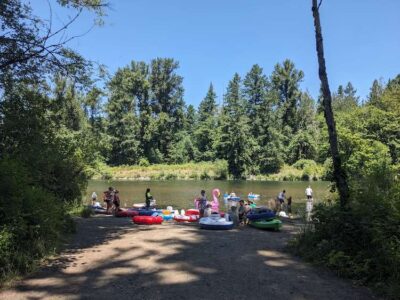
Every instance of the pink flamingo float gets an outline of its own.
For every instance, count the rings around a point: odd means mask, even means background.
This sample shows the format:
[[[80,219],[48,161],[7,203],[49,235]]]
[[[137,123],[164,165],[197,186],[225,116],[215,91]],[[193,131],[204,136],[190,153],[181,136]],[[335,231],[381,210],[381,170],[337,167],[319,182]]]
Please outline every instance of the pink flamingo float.
[[[212,212],[219,212],[219,202],[218,198],[220,195],[220,190],[217,188],[216,188],[212,190],[212,195],[213,199],[211,203],[211,208]]]

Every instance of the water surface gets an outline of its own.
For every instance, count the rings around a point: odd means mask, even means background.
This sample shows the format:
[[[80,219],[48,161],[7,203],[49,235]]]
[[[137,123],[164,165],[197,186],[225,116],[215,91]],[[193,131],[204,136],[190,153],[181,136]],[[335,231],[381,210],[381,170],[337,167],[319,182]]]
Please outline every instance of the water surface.
[[[136,203],[143,203],[146,188],[150,188],[153,196],[157,201],[157,206],[164,207],[170,205],[177,209],[184,208],[192,208],[194,197],[198,196],[203,188],[206,192],[207,199],[212,200],[211,190],[218,187],[222,194],[234,192],[246,200],[249,192],[261,195],[261,199],[257,201],[257,205],[266,205],[267,201],[272,198],[276,198],[279,192],[285,189],[287,197],[292,196],[294,205],[306,202],[305,191],[306,187],[310,184],[314,193],[314,198],[316,202],[320,201],[329,195],[329,182],[324,181],[312,182],[297,182],[257,181],[216,181],[212,180],[206,181],[181,180],[171,181],[116,181],[112,182],[104,180],[93,180],[89,182],[85,197],[85,203],[90,203],[90,197],[93,191],[96,192],[100,200],[104,191],[110,186],[120,191],[121,207],[129,207]],[[223,199],[221,194],[220,203],[223,204]]]

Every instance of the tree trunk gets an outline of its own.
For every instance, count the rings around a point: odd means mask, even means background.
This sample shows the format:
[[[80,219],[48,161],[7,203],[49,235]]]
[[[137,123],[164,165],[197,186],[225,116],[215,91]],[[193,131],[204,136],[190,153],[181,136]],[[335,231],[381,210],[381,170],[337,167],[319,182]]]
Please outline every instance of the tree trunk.
[[[346,175],[341,165],[341,161],[338,149],[337,133],[332,108],[332,99],[327,76],[325,62],[323,46],[323,41],[319,13],[319,7],[322,1],[318,4],[318,0],[312,0],[312,9],[314,21],[316,42],[316,48],[318,57],[319,69],[319,77],[321,81],[321,86],[323,98],[324,115],[328,129],[330,148],[331,155],[333,160],[334,176],[339,193],[341,207],[346,206],[349,196],[349,189],[346,178]]]

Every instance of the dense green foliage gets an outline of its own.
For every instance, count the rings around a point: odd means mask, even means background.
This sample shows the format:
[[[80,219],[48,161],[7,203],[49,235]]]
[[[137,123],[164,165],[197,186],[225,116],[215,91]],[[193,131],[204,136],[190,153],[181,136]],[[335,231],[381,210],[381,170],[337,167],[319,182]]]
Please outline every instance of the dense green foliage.
[[[398,92],[399,83],[393,80],[385,86],[374,83],[371,89],[371,94],[367,102],[360,106],[350,84],[342,93],[338,92],[337,119],[341,156],[349,179],[351,195],[348,205],[343,209],[336,200],[320,204],[315,207],[311,222],[292,244],[294,251],[311,261],[328,266],[342,276],[354,279],[361,284],[368,284],[391,298],[398,298],[400,291],[400,195],[399,170],[400,114],[398,108],[400,98]],[[327,168],[329,171],[329,160],[326,161]]]
[[[52,32],[52,28],[43,20],[33,15],[29,5],[17,0],[5,0],[0,3],[0,118],[0,279],[2,283],[6,277],[32,270],[38,261],[56,249],[63,234],[74,231],[74,223],[67,211],[72,204],[81,201],[82,193],[94,167],[107,147],[102,145],[98,146],[96,138],[103,137],[103,120],[98,114],[99,90],[93,86],[91,70],[91,64],[65,46],[66,41],[62,36],[70,23]],[[93,10],[100,16],[102,12],[103,1],[99,0],[76,1],[62,0],[59,4],[77,9],[78,13],[83,9]],[[59,43],[54,42],[59,38]]]

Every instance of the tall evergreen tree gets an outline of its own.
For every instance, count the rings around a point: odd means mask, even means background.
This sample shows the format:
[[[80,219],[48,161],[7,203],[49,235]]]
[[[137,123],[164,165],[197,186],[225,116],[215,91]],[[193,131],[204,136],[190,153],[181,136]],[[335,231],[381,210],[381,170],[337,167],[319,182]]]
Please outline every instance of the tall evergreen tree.
[[[244,101],[241,92],[241,81],[240,76],[236,73],[233,78],[229,83],[226,94],[224,98],[224,104],[220,122],[217,147],[220,157],[226,159],[228,163],[228,172],[236,179],[242,178],[245,174],[247,170],[251,169],[252,165],[251,156],[252,155],[251,150],[253,145],[248,133],[249,132],[248,119],[245,113],[246,109]]]
[[[107,131],[111,138],[111,155],[108,162],[114,165],[127,164],[136,164],[141,156],[139,145],[140,146],[138,135],[139,129],[138,119],[136,115],[136,110],[134,80],[131,70],[127,67],[119,69],[109,83],[110,95],[109,101],[107,105],[108,120],[109,120]]]
[[[300,99],[301,93],[299,87],[300,82],[303,80],[304,75],[303,71],[296,69],[294,64],[291,60],[286,60],[281,64],[276,64],[273,73],[272,71],[271,80],[272,87],[279,95],[279,111],[282,117],[282,123],[283,127],[288,126],[291,132],[295,132],[297,129],[296,118],[296,114],[298,103]]]
[[[179,131],[183,129],[184,123],[184,107],[182,77],[175,73],[179,66],[179,63],[169,58],[158,58],[151,61],[151,70],[149,79],[151,92],[151,96],[150,100],[152,111],[155,117],[152,128],[157,138],[152,145],[153,151],[158,158],[161,153],[165,159],[168,160],[171,147],[175,140],[175,136]]]
[[[210,161],[215,159],[215,155],[214,146],[216,135],[215,133],[217,124],[217,119],[216,112],[217,114],[216,95],[212,83],[211,83],[208,90],[206,97],[202,100],[199,106],[198,118],[198,122],[197,127],[195,133],[195,140],[198,151],[197,160],[200,161]]]
[[[247,103],[247,114],[250,120],[251,133],[256,138],[260,133],[261,119],[259,114],[260,106],[264,101],[268,88],[268,81],[267,77],[263,74],[263,70],[260,66],[256,64],[251,69],[247,74],[243,82],[244,87],[243,90],[243,95]]]
[[[333,94],[332,99],[332,104],[334,111],[349,111],[356,108],[358,106],[359,102],[359,98],[356,94],[356,90],[351,83],[352,82],[348,82],[346,86],[343,89],[343,85],[339,85],[337,92]]]

